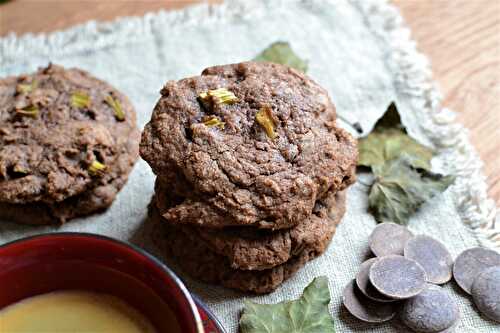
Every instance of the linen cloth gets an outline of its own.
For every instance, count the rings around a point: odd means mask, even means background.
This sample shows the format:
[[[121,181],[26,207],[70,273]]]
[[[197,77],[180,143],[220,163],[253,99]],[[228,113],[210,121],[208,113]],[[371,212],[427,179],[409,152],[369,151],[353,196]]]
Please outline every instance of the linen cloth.
[[[444,193],[427,204],[411,219],[409,226],[416,233],[424,233],[442,240],[454,257],[466,248],[481,245],[498,249],[500,233],[495,225],[495,204],[488,198],[480,161],[467,138],[467,134],[461,126],[453,123],[453,112],[441,109],[439,93],[433,84],[427,60],[418,52],[397,10],[384,1],[315,0],[232,1],[216,6],[202,5],[175,12],[158,12],[141,17],[125,18],[109,23],[90,23],[47,35],[10,36],[0,39],[0,77],[34,71],[50,62],[70,67],[79,67],[110,83],[129,96],[136,109],[140,128],[148,121],[162,86],[165,82],[199,74],[206,66],[244,61],[252,58],[271,43],[279,40],[290,42],[297,54],[309,61],[309,75],[328,90],[340,115],[352,121],[359,121],[367,134],[392,100],[396,102],[410,134],[423,143],[435,147],[439,153],[432,163],[437,171],[457,176],[457,182]],[[341,305],[342,288],[354,277],[367,252],[367,239],[377,222],[367,212],[367,187],[358,182],[348,191],[348,210],[327,252],[307,265],[275,292],[264,296],[255,297],[194,281],[180,273],[189,289],[201,297],[220,320],[229,333],[237,332],[238,320],[244,298],[249,298],[258,302],[273,303],[298,297],[306,285],[316,276],[328,275],[332,299],[331,309],[337,332],[405,332],[410,331],[396,322],[379,325],[365,324],[351,317]],[[30,235],[58,231],[74,231],[98,233],[138,244],[166,261],[160,247],[152,241],[155,231],[147,221],[147,206],[153,192],[154,176],[146,163],[141,160],[135,166],[128,182],[110,209],[102,214],[76,220],[59,227],[28,227],[0,221],[0,244]],[[499,332],[500,327],[478,314],[467,296],[452,282],[445,287],[459,303],[462,316],[457,332]]]

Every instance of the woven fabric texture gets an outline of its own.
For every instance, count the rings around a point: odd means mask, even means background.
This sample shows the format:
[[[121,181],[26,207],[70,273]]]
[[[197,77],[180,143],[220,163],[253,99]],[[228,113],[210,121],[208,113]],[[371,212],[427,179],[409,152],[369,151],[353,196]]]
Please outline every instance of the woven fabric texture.
[[[57,64],[80,67],[109,82],[128,95],[136,108],[140,128],[148,121],[162,86],[166,81],[199,74],[206,66],[250,60],[270,43],[280,40],[289,42],[298,54],[309,61],[309,75],[328,90],[340,115],[352,121],[359,121],[367,133],[392,101],[396,102],[410,134],[423,143],[435,147],[440,154],[433,160],[433,167],[443,173],[456,175],[457,181],[447,191],[427,204],[410,220],[409,227],[416,233],[424,233],[439,238],[455,256],[466,248],[480,245],[500,249],[500,230],[495,226],[496,208],[493,201],[487,197],[485,179],[481,171],[481,162],[470,143],[463,127],[453,122],[453,112],[441,108],[439,91],[434,87],[427,59],[417,52],[415,44],[396,9],[384,1],[367,0],[359,1],[300,0],[278,1],[255,0],[251,1],[230,1],[218,6],[202,5],[175,12],[158,12],[141,17],[125,18],[109,23],[90,23],[47,35],[8,36],[0,40],[0,77],[34,71],[50,61]],[[238,319],[245,297],[260,302],[272,303],[298,297],[305,286],[316,276],[325,275],[329,277],[332,300],[331,311],[338,332],[404,332],[409,331],[396,322],[376,326],[364,324],[352,318],[341,305],[341,290],[354,276],[367,254],[367,239],[377,222],[367,212],[367,187],[357,182],[349,191],[347,212],[327,252],[307,265],[275,292],[270,295],[255,297],[200,283],[181,275],[189,288],[203,299],[219,318],[229,333],[237,333]],[[160,247],[152,239],[161,237],[147,221],[147,207],[153,191],[154,176],[145,162],[138,161],[127,184],[110,209],[103,214],[73,221],[59,228],[47,227],[25,227],[2,221],[0,225],[0,244],[30,235],[56,231],[76,231],[98,233],[138,244],[167,261]],[[469,299],[452,282],[445,287],[459,303],[462,317],[457,332],[492,332],[500,330],[499,326],[479,315]]]

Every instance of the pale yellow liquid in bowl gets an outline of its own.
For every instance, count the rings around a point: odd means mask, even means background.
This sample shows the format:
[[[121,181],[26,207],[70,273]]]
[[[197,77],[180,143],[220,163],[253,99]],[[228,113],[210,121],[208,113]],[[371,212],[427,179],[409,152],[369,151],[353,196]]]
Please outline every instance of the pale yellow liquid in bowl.
[[[0,310],[0,333],[91,333],[153,333],[157,332],[149,320],[135,309],[117,297],[104,294],[81,291],[61,291],[36,296],[26,299]]]

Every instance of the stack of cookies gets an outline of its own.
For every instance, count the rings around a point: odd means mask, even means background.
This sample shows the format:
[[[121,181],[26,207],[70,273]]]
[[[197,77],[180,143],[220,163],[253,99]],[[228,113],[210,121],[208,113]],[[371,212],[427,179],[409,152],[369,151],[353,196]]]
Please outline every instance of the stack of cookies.
[[[271,292],[309,261],[325,251],[345,210],[345,189],[354,181],[357,156],[356,142],[348,133],[337,127],[335,109],[325,90],[298,71],[278,64],[247,62],[238,64],[211,67],[204,70],[201,76],[168,82],[163,89],[150,121],[144,129],[140,149],[141,156],[149,163],[157,177],[151,215],[165,226],[169,255],[175,258],[184,271],[198,279],[232,288],[259,293]]]

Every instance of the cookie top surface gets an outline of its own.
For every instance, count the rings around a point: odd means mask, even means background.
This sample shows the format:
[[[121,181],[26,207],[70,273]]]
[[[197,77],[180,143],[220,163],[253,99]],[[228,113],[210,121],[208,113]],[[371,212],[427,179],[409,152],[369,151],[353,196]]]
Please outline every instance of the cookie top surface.
[[[290,229],[283,229],[274,231],[245,227],[232,227],[221,229],[211,229],[189,225],[179,226],[201,242],[205,243],[215,252],[226,257],[233,269],[254,270],[261,270],[271,268],[287,261],[299,252],[305,249],[312,251],[323,252],[325,241],[331,237],[345,211],[345,192],[340,192],[335,194],[329,193],[325,199],[317,201],[312,216]],[[169,195],[169,186],[162,185],[157,182],[155,197],[156,206],[162,214],[175,204],[177,199]],[[219,215],[220,219],[228,218]],[[164,219],[164,223],[172,223]]]
[[[201,76],[168,82],[162,90],[162,95],[142,135],[141,154],[160,178],[173,172],[182,173],[188,182],[193,184],[195,191],[207,196],[211,205],[233,216],[238,224],[251,224],[261,220],[266,220],[277,228],[292,227],[311,214],[316,200],[329,190],[341,190],[353,181],[357,153],[355,140],[347,133],[335,126],[335,109],[325,90],[301,73],[287,67],[275,64],[246,62],[238,64],[211,67],[204,70]],[[214,90],[223,88],[234,97],[227,103],[218,98],[206,99],[202,97]]]
[[[114,179],[121,178],[129,173],[138,156],[139,131],[136,127],[136,118],[134,109],[126,97],[108,84],[79,69],[68,69],[55,65],[50,65],[32,74],[10,77],[0,80],[0,202],[23,204],[34,202],[56,203],[79,194],[98,188],[115,193],[118,189],[110,189],[106,187],[114,187]]]

